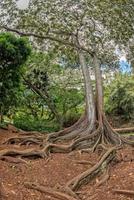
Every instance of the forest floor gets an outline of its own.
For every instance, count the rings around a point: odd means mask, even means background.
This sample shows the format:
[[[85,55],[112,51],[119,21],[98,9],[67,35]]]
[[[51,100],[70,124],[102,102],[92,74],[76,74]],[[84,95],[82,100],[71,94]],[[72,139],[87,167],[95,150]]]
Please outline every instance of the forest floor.
[[[25,158],[26,163],[20,163],[16,164],[0,160],[0,180],[2,189],[6,192],[6,198],[0,197],[1,200],[56,200],[55,198],[32,189],[27,189],[24,185],[25,182],[33,182],[53,188],[58,187],[58,183],[59,184],[64,186],[67,182],[77,175],[83,172],[93,165],[98,161],[99,157],[98,153],[84,153],[80,154],[77,150],[69,154],[63,154],[59,153],[51,154],[48,160],[39,158],[31,160]],[[102,185],[98,186],[99,179],[102,177],[98,177],[91,182],[87,185],[79,189],[80,193],[79,196],[81,200],[130,200],[134,199],[134,196],[128,196],[121,194],[116,194],[112,191],[115,189],[134,190],[134,149],[129,147],[125,147],[124,149],[118,151],[119,162],[113,163],[109,170],[110,178],[105,182]],[[18,136],[20,133],[15,133],[11,130],[0,129],[0,150],[14,147],[16,149],[25,149],[25,146],[9,145],[3,145],[2,143],[7,139],[14,136]],[[78,162],[84,160],[89,161],[89,163],[83,164]],[[31,145],[30,148],[33,148],[37,145]]]

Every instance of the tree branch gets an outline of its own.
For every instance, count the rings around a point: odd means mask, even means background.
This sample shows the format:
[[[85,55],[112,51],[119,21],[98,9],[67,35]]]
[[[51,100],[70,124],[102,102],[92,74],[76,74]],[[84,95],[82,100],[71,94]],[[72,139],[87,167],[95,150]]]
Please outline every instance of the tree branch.
[[[44,93],[43,94],[41,90],[40,90],[33,84],[22,75],[22,77],[26,85],[28,85],[32,91],[36,93],[38,95],[46,102],[48,107],[51,111],[55,117],[57,121],[61,126],[62,124],[62,120],[60,114],[57,112],[56,107],[54,103],[45,89]]]
[[[62,43],[64,45],[70,46],[77,49],[80,49],[88,53],[92,56],[93,56],[93,52],[92,51],[88,49],[83,46],[76,44],[73,43],[66,40],[62,40],[58,38],[51,35],[40,35],[35,33],[27,32],[23,32],[19,30],[5,26],[5,25],[1,26],[0,27],[1,28],[2,28],[8,31],[13,32],[21,36],[25,36],[29,37],[31,36],[37,38],[49,40],[54,41],[60,43]]]

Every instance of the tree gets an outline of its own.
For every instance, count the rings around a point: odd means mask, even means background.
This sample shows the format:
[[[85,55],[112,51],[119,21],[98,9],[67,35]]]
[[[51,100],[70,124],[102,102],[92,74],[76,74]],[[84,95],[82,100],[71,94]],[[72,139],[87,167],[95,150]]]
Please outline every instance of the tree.
[[[71,63],[65,63],[61,57],[54,52],[42,53],[43,52],[33,53],[30,57],[26,63],[26,72],[23,76],[24,83],[34,94],[30,93],[31,97],[34,96],[40,100],[49,114],[49,115],[45,116],[58,125],[61,130],[66,124],[70,123],[79,118],[80,115],[76,116],[77,108],[82,102],[83,98],[82,92],[76,87],[81,87],[80,82],[81,84],[81,75],[80,70],[70,68]],[[36,107],[33,111],[34,116],[38,115]],[[26,95],[25,101],[27,105],[30,99]],[[31,98],[31,104],[33,103]]]
[[[134,88],[134,80],[133,76],[132,76],[125,74],[124,75],[120,74],[119,75],[115,77],[113,81],[111,81],[111,83],[106,86],[106,90],[105,88],[107,94],[105,98],[106,110],[108,114],[112,114],[118,116],[119,116],[126,120],[133,120],[134,118],[134,92],[133,94]]]
[[[30,48],[26,39],[22,38],[18,38],[13,35],[9,33],[1,33],[0,36],[0,85],[0,107],[1,123],[3,120],[3,115],[7,114],[9,111],[11,107],[15,107],[17,103],[18,99],[18,95],[20,91],[20,83],[22,67],[21,66],[23,65],[30,53]]]
[[[74,54],[76,54],[83,72],[85,88],[86,106],[84,115],[72,126],[62,131],[48,135],[47,140],[48,144],[37,154],[40,156],[44,156],[50,152],[69,152],[78,149],[87,149],[94,150],[99,147],[107,151],[102,157],[100,161],[96,164],[92,170],[88,170],[72,180],[66,185],[69,191],[71,190],[70,194],[77,196],[73,193],[83,184],[86,183],[94,176],[103,169],[107,167],[115,155],[116,150],[120,147],[121,144],[126,143],[133,145],[134,142],[122,137],[116,132],[113,129],[108,122],[104,113],[103,102],[103,93],[101,71],[101,67],[104,63],[104,53],[110,52],[108,47],[114,47],[117,43],[120,47],[125,44],[126,44],[130,37],[132,37],[133,28],[133,24],[130,23],[132,19],[132,12],[130,8],[134,3],[130,1],[113,1],[107,0],[103,1],[95,0],[87,1],[81,0],[77,1],[73,0],[63,1],[58,1],[50,0],[48,1],[30,1],[29,7],[26,11],[21,11],[18,19],[18,23],[16,27],[15,26],[7,27],[2,21],[2,27],[9,31],[13,31],[23,36],[35,37],[35,43],[42,41],[41,47],[44,41],[48,41],[44,49],[50,48],[56,45],[61,48],[66,47],[73,50]],[[94,95],[91,81],[89,68],[87,66],[86,57],[89,57],[95,72],[96,82],[96,86],[95,95]],[[58,141],[73,140],[69,145],[56,144]],[[35,155],[35,152],[29,150],[29,155]],[[20,154],[24,156],[28,154],[22,151]],[[112,144],[115,147],[109,148]],[[118,23],[116,23],[116,18],[118,18]],[[124,28],[126,32],[124,35]]]

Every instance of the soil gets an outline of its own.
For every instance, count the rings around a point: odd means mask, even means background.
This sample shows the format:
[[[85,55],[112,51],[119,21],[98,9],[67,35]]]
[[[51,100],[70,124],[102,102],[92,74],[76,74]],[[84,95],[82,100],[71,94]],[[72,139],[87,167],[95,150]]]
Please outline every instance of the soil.
[[[58,186],[59,184],[63,186],[70,180],[74,177],[83,172],[97,162],[100,156],[99,153],[82,153],[81,155],[79,151],[75,151],[69,154],[54,153],[50,155],[49,159],[25,159],[28,163],[23,163],[16,164],[3,161],[0,160],[0,176],[1,186],[6,192],[6,197],[0,197],[2,200],[6,199],[7,200],[57,200],[49,196],[37,191],[31,189],[27,189],[24,185],[25,182],[33,182],[53,188]],[[89,185],[84,186],[77,191],[81,192],[79,196],[81,200],[130,200],[134,199],[134,196],[129,196],[121,194],[116,194],[112,191],[115,189],[134,190],[134,150],[130,147],[126,147],[123,149],[118,151],[117,158],[118,156],[118,162],[112,164],[109,170],[110,178],[105,182],[102,185],[98,186],[98,182],[102,177],[98,177],[88,184]],[[2,145],[3,142],[10,137],[16,136],[20,135],[12,130],[8,130],[0,129],[0,150],[14,147],[16,149],[22,149],[26,148],[25,146],[9,145]],[[78,161],[83,160],[90,161],[91,164],[78,164]],[[32,146],[27,148],[36,148],[37,146]]]

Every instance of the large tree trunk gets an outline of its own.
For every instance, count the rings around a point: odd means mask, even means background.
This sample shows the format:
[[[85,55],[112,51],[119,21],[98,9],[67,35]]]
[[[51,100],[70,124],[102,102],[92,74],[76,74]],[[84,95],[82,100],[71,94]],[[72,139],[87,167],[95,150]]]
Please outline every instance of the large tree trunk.
[[[70,140],[76,138],[83,137],[90,134],[95,128],[96,116],[95,107],[93,90],[92,86],[92,82],[91,82],[89,70],[86,64],[85,57],[82,51],[78,51],[78,53],[80,64],[81,66],[84,79],[85,97],[86,105],[85,110],[85,114],[72,126],[66,129],[56,133],[50,134],[48,137],[48,141],[54,142],[60,140],[60,141],[65,140]]]
[[[98,122],[100,130],[100,139],[99,143],[108,144],[108,145],[113,144],[119,146],[124,142],[124,138],[123,140],[120,135],[115,131],[113,129],[107,120],[103,109],[104,105],[103,100],[103,86],[101,70],[101,66],[96,54],[94,54],[93,58],[93,62],[95,69],[96,88],[96,110]]]
[[[94,54],[93,61],[93,63],[95,68],[95,72],[96,88],[96,102],[97,106],[96,104],[97,110],[97,117],[98,121],[102,124],[102,120],[103,106],[103,87],[102,80],[102,76],[100,68],[100,64],[98,59],[96,55],[97,54]]]
[[[93,130],[95,123],[95,109],[94,96],[93,91],[92,84],[90,76],[89,70],[86,64],[85,59],[85,58],[82,51],[79,51],[79,59],[83,74],[84,80],[85,91],[86,101],[86,110],[88,122],[90,125],[90,130],[88,131]]]

